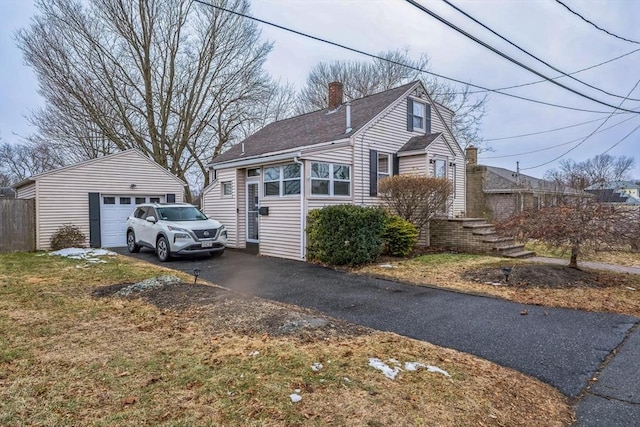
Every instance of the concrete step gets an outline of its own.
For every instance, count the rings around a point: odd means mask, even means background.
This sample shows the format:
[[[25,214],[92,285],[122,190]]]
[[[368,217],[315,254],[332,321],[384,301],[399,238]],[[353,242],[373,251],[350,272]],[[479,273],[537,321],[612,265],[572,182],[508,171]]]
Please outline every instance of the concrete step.
[[[524,251],[520,251],[507,253],[501,254],[505,257],[510,258],[528,258],[536,256],[536,252],[530,251],[522,250]]]
[[[524,251],[525,244],[518,244],[512,243],[514,244],[508,244],[498,245],[494,246],[494,250],[495,250],[502,254],[517,252]]]
[[[513,237],[506,237],[495,235],[497,236],[488,235],[492,237],[487,237],[482,241],[484,242],[492,244],[496,244],[508,242],[512,242],[512,244],[514,240]]]
[[[478,222],[476,223],[467,223],[463,224],[463,228],[470,229],[478,229],[489,228],[493,228],[493,225],[489,223],[483,222]]]

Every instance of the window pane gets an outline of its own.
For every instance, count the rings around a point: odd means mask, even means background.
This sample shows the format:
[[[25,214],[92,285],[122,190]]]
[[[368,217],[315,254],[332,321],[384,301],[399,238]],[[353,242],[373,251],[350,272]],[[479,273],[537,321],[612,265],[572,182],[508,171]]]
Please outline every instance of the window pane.
[[[343,180],[349,180],[350,176],[350,167],[346,165],[334,165],[333,169],[333,173],[334,179]]]
[[[223,195],[232,195],[232,186],[231,182],[223,182],[222,185]]]
[[[115,197],[103,197],[103,204],[115,204]]]
[[[389,158],[388,154],[378,154],[378,173],[388,175],[389,173]]]
[[[334,195],[339,196],[349,196],[349,192],[350,184],[349,182],[339,181],[335,181],[334,184]]]
[[[247,172],[247,176],[249,177],[253,177],[260,176],[260,170],[259,168],[255,168],[253,169],[248,169]]]
[[[145,197],[136,197],[135,199],[135,203],[137,204],[141,204],[146,202]]]
[[[424,128],[423,121],[423,117],[414,116],[413,119],[413,127],[418,129],[422,129]]]
[[[329,164],[323,163],[312,163],[311,172],[311,177],[314,178],[329,178]]]
[[[323,195],[328,195],[329,193],[329,181],[327,180],[317,180],[313,179],[315,180],[311,180],[311,192],[312,194]]]
[[[122,205],[125,204],[129,205],[130,203],[131,205],[131,198],[129,197],[120,197],[119,203]]]
[[[291,164],[289,165],[285,165],[283,168],[283,175],[284,179],[296,178],[300,177],[300,165],[298,164]]]
[[[280,168],[278,167],[270,167],[264,169],[264,181],[278,181],[280,178]]]
[[[151,197],[150,199],[150,203],[158,203],[160,202],[160,198],[158,197]]]
[[[416,101],[413,101],[413,112],[414,116],[424,117],[424,104],[421,103]]]
[[[446,162],[443,160],[436,160],[435,165],[435,176],[438,177],[446,177]]]
[[[277,196],[280,194],[279,191],[279,181],[275,182],[265,182],[264,187],[264,192],[265,196]]]
[[[284,181],[284,195],[287,195],[300,194],[300,180],[287,180],[289,181]]]

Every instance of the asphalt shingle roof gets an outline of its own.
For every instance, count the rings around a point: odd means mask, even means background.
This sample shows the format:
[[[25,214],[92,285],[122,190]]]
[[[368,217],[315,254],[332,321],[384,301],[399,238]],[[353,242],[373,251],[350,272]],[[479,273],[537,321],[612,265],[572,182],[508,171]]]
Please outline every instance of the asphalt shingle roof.
[[[423,150],[432,143],[435,139],[439,137],[443,133],[434,133],[412,137],[404,146],[400,148],[399,152],[413,151],[418,150]]]
[[[346,104],[344,103],[334,111],[326,109],[301,115],[269,124],[257,132],[218,156],[211,162],[214,164],[276,152],[347,138],[365,125],[418,82],[414,81],[410,83],[379,93],[351,101],[351,131],[346,134]],[[242,151],[242,145],[244,145],[244,155]]]

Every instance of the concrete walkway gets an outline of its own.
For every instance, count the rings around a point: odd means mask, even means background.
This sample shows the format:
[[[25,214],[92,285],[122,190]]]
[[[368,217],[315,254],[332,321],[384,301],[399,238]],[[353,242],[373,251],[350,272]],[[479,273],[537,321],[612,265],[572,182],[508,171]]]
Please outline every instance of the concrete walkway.
[[[579,261],[577,266],[595,270],[604,270],[622,273],[640,274],[640,267],[621,266],[597,262],[593,262],[587,261],[583,262]],[[530,258],[523,258],[524,261],[562,265],[568,265],[568,260],[548,257],[532,257]]]
[[[395,333],[473,354],[538,378],[552,385],[568,396],[576,399],[577,425],[582,427],[601,426],[633,426],[640,420],[640,318],[630,316],[527,305],[491,298],[410,285],[341,272],[301,262],[258,256],[229,249],[222,257],[178,260],[161,265],[192,274],[195,268],[199,269],[201,278],[237,291],[317,310],[332,316],[376,329]],[[135,257],[154,263],[158,262],[153,253],[144,250]],[[593,377],[598,380],[589,388]],[[527,309],[528,315],[520,314]]]

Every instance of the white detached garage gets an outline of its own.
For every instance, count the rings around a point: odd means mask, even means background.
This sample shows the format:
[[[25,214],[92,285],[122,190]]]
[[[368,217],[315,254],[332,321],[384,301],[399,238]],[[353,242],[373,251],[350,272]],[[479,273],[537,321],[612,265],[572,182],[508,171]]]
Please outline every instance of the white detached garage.
[[[185,183],[138,150],[131,149],[40,174],[16,184],[17,198],[28,199],[35,199],[36,211],[36,249],[41,250],[49,249],[52,235],[63,225],[75,225],[87,236],[91,247],[126,247],[126,218],[132,213],[136,204],[148,202],[182,202],[183,198]]]

